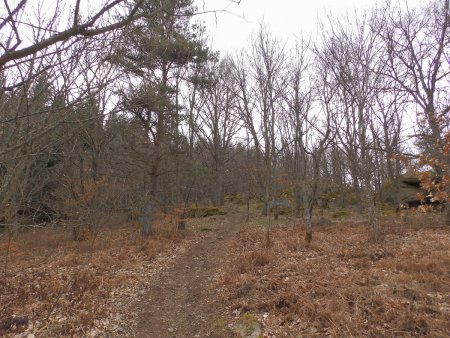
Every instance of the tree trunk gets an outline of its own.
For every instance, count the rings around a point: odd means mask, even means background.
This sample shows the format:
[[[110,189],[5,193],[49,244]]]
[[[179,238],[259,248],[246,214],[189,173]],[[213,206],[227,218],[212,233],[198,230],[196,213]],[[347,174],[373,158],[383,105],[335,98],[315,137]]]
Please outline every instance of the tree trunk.
[[[312,240],[312,203],[308,203],[307,207],[305,207],[305,216],[306,234],[305,239],[308,243],[309,244]]]
[[[370,239],[376,241],[380,239],[381,232],[380,234],[379,216],[377,207],[375,201],[375,197],[373,193],[370,188],[369,183],[366,182],[365,186],[366,204],[367,202],[368,213],[370,232]]]
[[[177,225],[177,229],[180,230],[185,230],[186,228],[186,220],[184,219],[179,219]]]
[[[447,203],[446,206],[446,225],[449,226],[450,226],[450,203]]]
[[[216,168],[215,179],[215,186],[214,197],[213,202],[214,206],[222,206],[224,203],[224,197],[223,180],[223,176],[222,169],[220,165]]]
[[[268,216],[270,212],[269,199],[269,187],[267,183],[265,189],[264,201],[264,205],[262,211],[262,215],[264,216]]]
[[[277,205],[275,205],[274,208],[274,220],[278,220],[279,214],[279,209]]]
[[[313,181],[312,186],[305,182],[304,183],[302,198],[303,200],[304,216],[306,231],[305,239],[309,244],[312,240],[312,218],[313,206],[315,195],[316,188],[315,181]],[[315,180],[318,178],[314,169],[314,174],[312,179]]]
[[[99,158],[97,153],[93,153],[96,151],[94,150],[93,149],[92,160],[92,177],[95,182],[97,182],[98,181],[100,177],[99,172]]]
[[[301,191],[299,185],[300,184],[295,184],[293,193],[294,195],[295,202],[296,214],[297,217],[301,217],[302,215],[302,198]]]
[[[266,217],[265,232],[265,247],[268,248],[270,247],[270,233],[271,223],[270,212],[268,208],[268,212]]]
[[[267,183],[266,188],[265,194],[264,207],[266,212],[265,237],[265,244],[266,248],[269,248],[270,244],[270,237],[271,219],[270,215],[269,194],[269,187]]]
[[[152,234],[153,231],[152,226],[151,211],[151,207],[149,201],[145,201],[145,204],[143,208],[143,211],[141,219],[142,225],[142,232],[144,236],[148,236]]]
[[[446,225],[449,226],[450,226],[450,184],[447,188],[447,202],[445,206],[446,206]]]

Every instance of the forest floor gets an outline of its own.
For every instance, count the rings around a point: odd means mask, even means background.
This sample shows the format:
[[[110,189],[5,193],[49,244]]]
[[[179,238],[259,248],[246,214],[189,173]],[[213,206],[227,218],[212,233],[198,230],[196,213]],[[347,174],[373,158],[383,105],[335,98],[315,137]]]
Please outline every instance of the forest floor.
[[[264,337],[404,337],[418,336],[450,337],[450,229],[443,226],[443,214],[412,214],[404,221],[390,212],[382,218],[383,239],[378,243],[367,242],[368,232],[363,217],[353,212],[323,212],[315,218],[315,231],[310,246],[304,240],[304,228],[300,219],[285,214],[272,224],[270,248],[265,248],[262,226],[265,221],[256,208],[252,208],[250,221],[246,222],[242,206],[226,205],[227,215],[188,220],[188,230],[179,232],[174,227],[174,220],[169,218],[159,222],[154,235],[148,238],[140,236],[137,226],[128,223],[100,228],[98,235],[83,242],[73,242],[68,228],[39,229],[28,231],[10,239],[4,234],[0,236],[0,336],[9,337],[238,337],[236,331],[242,321],[251,320],[260,323]]]

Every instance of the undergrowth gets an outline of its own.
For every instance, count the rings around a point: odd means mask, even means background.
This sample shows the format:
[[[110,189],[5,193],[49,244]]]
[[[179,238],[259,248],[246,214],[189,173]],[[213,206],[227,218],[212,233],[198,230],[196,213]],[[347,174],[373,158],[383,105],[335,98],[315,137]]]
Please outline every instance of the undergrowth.
[[[240,313],[251,312],[264,322],[267,334],[284,335],[291,337],[305,336],[329,336],[406,337],[426,335],[436,337],[450,336],[450,308],[447,303],[450,296],[450,233],[448,228],[435,226],[429,228],[423,222],[421,228],[416,225],[427,216],[411,214],[412,224],[406,224],[391,216],[382,223],[384,238],[381,243],[367,243],[368,229],[364,224],[334,224],[316,228],[313,241],[309,246],[304,240],[304,228],[299,221],[292,218],[279,222],[271,231],[272,247],[264,250],[264,234],[260,227],[252,225],[241,231],[230,245],[227,262],[215,286],[221,288],[224,300],[230,304],[231,308]]]
[[[98,233],[95,242],[88,240],[80,242],[74,241],[69,227],[64,227],[37,229],[18,234],[9,245],[7,271],[0,273],[0,336],[15,336],[26,329],[31,324],[41,337],[54,337],[67,336],[84,337],[102,321],[107,325],[110,318],[114,318],[120,312],[124,296],[146,277],[141,274],[143,264],[152,260],[160,253],[170,249],[192,233],[188,231],[177,231],[171,222],[160,221],[155,224],[154,235],[147,237],[140,236],[140,225],[131,223],[115,223],[102,225],[95,229]],[[0,244],[0,261],[4,262],[8,242],[3,240]],[[14,318],[22,318],[23,322],[16,326]]]

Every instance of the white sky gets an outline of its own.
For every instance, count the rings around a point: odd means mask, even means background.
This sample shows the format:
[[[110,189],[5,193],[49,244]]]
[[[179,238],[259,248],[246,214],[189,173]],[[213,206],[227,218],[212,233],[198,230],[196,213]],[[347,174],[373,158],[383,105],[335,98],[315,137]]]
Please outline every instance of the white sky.
[[[241,0],[240,5],[232,4],[227,0],[195,0],[194,3],[200,11],[227,9],[231,13],[204,14],[198,17],[202,21],[204,21],[212,41],[213,48],[223,54],[228,53],[232,54],[236,51],[244,48],[253,33],[257,32],[262,19],[274,35],[283,40],[292,39],[303,34],[305,36],[314,35],[319,17],[331,13],[334,17],[348,12],[352,13],[361,11],[375,6],[377,0]]]
[[[196,19],[204,22],[214,50],[219,50],[221,55],[229,54],[233,55],[248,46],[252,34],[258,31],[262,19],[272,34],[283,41],[293,40],[297,36],[312,37],[313,42],[318,30],[319,17],[326,21],[326,15],[331,14],[335,19],[347,14],[351,16],[372,8],[378,4],[382,4],[385,0],[241,0],[240,4],[231,4],[229,0],[194,0],[194,5],[198,7],[198,12],[226,9],[229,13],[218,12],[202,14]],[[424,4],[429,0],[399,0],[400,7],[406,4],[415,6]],[[415,117],[413,113],[412,120],[406,122],[408,126],[414,124]]]

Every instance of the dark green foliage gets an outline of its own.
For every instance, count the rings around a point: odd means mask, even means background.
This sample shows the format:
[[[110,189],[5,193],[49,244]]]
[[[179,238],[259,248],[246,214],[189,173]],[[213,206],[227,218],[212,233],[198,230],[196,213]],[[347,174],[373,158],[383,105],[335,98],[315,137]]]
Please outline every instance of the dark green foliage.
[[[151,71],[159,70],[166,66],[173,68],[206,61],[209,57],[209,51],[200,38],[203,30],[201,26],[189,24],[190,17],[194,12],[191,0],[176,0],[164,1],[161,6],[161,1],[147,0],[143,8],[144,18],[135,22],[123,30],[123,41],[116,50],[115,55],[109,57],[111,61],[121,66],[127,71],[147,80],[151,80],[152,75]]]

